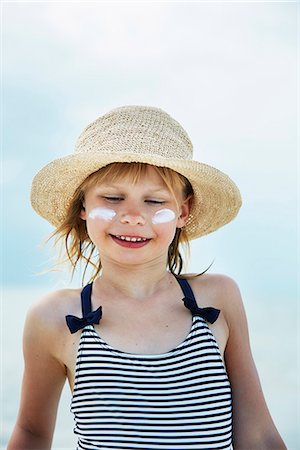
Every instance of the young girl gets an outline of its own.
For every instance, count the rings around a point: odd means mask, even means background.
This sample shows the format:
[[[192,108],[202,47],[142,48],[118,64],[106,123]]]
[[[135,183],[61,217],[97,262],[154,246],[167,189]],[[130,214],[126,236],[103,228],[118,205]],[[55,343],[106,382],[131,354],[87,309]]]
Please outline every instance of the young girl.
[[[31,308],[26,321],[24,336],[25,369],[19,415],[7,450],[33,449],[50,450],[61,391],[67,377],[72,393],[71,410],[74,414],[78,449],[118,449],[169,450],[208,449],[279,450],[286,448],[274,425],[265,402],[250,350],[246,319],[238,287],[230,277],[215,274],[181,275],[183,260],[178,246],[217,229],[236,217],[241,204],[239,190],[229,177],[212,167],[192,160],[192,143],[180,124],[163,111],[154,107],[126,106],[111,111],[88,126],[79,137],[74,154],[51,162],[38,173],[33,181],[31,198],[34,210],[56,227],[55,236],[64,240],[68,257],[74,269],[82,261],[95,269],[91,281],[82,289],[65,289],[51,293]]]

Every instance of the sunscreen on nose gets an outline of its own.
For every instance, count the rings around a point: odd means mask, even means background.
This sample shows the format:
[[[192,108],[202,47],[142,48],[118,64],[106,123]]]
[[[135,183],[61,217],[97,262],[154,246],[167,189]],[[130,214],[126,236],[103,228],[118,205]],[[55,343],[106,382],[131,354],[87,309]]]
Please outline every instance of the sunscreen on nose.
[[[152,223],[155,224],[161,224],[170,222],[174,220],[176,216],[173,210],[167,209],[163,209],[158,211],[157,211],[152,218]]]
[[[99,219],[107,221],[110,221],[115,217],[116,213],[115,211],[109,208],[98,207],[91,210],[88,216],[91,219]]]

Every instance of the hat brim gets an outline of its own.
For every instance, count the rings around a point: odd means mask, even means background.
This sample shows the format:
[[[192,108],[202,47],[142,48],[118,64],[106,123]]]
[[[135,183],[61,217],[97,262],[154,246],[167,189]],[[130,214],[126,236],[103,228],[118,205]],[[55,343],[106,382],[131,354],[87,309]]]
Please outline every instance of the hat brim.
[[[67,209],[78,186],[92,173],[109,164],[116,162],[139,162],[169,168],[183,175],[190,181],[195,195],[188,221],[185,227],[189,240],[211,233],[234,219],[240,209],[242,201],[239,190],[234,182],[224,173],[212,166],[192,160],[172,159],[167,159],[158,155],[117,152],[107,152],[103,154],[89,152],[74,154],[54,160],[48,164],[37,173],[32,182],[31,199],[32,206],[37,213],[56,227],[60,225],[65,218]]]

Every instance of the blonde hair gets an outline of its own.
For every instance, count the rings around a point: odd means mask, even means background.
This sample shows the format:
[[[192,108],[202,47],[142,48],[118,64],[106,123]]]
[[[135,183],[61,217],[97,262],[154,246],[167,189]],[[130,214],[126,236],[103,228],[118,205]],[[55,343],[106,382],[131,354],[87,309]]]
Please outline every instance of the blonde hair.
[[[89,265],[93,267],[94,271],[89,281],[93,281],[101,271],[102,266],[100,256],[96,254],[96,247],[89,237],[86,227],[86,222],[80,218],[80,212],[82,211],[85,194],[89,188],[102,183],[108,180],[112,183],[121,179],[129,179],[135,184],[146,172],[149,164],[139,163],[112,163],[94,172],[86,178],[76,190],[69,206],[64,220],[51,236],[56,238],[54,243],[63,242],[66,256],[63,261],[69,261],[72,267],[72,276],[79,262],[85,262],[85,266],[82,278],[82,285]],[[168,168],[163,167],[151,166],[155,169],[177,202],[178,194],[180,191],[185,199],[193,196],[193,190],[191,185],[185,177],[178,173]],[[187,254],[189,249],[187,233],[184,228],[177,228],[173,240],[168,249],[167,268],[174,274],[180,275],[183,267],[183,259],[180,252],[179,247],[183,246]],[[92,260],[97,258],[96,263]]]

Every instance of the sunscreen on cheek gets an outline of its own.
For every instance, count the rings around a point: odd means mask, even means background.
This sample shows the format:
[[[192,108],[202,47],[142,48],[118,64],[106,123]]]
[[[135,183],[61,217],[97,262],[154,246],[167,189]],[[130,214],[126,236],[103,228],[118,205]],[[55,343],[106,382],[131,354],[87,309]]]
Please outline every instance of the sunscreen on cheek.
[[[115,211],[109,208],[98,207],[91,210],[88,216],[91,219],[99,219],[107,221],[110,221],[115,217],[116,213]]]
[[[174,220],[176,216],[174,211],[169,209],[164,209],[157,211],[152,218],[152,223],[156,225],[157,224],[162,224],[170,222]]]

